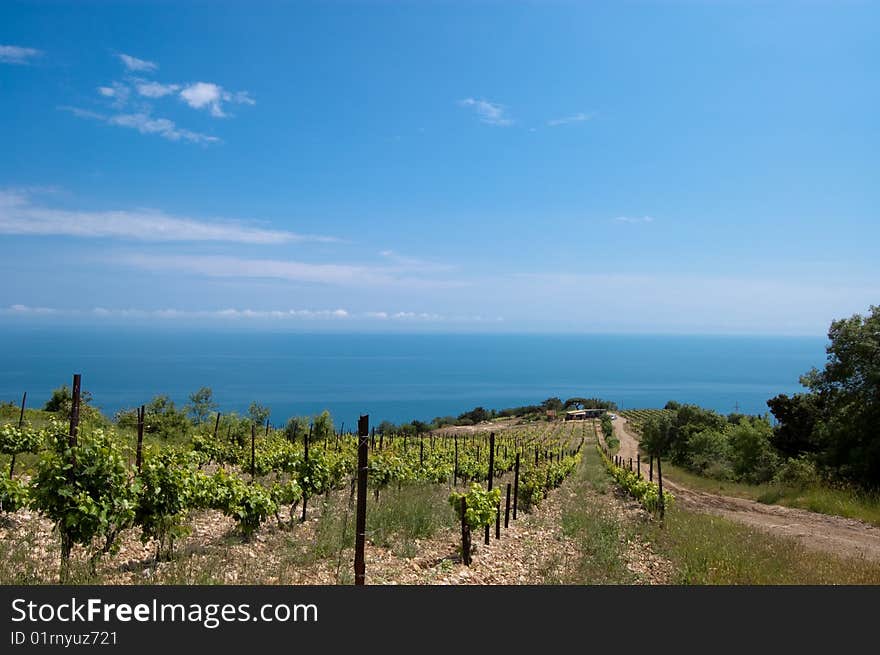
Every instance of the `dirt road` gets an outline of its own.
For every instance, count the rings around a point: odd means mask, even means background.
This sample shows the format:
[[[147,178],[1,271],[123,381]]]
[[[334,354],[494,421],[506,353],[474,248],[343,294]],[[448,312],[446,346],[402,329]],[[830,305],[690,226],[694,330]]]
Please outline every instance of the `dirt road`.
[[[664,488],[672,492],[680,506],[692,510],[714,514],[773,533],[794,538],[807,547],[843,556],[880,561],[880,528],[856,520],[821,514],[804,510],[759,503],[754,501],[687,489],[664,475]],[[615,434],[620,442],[619,454],[626,462],[631,457],[635,466],[638,449],[638,442],[626,427],[627,420],[619,416],[613,422]],[[642,468],[643,475],[647,475],[647,461]]]

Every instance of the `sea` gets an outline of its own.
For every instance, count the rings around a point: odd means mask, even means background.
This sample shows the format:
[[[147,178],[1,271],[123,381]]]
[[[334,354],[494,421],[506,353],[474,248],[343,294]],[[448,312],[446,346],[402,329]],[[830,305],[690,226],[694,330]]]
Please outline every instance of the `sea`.
[[[766,400],[778,394],[802,391],[798,378],[811,368],[825,365],[827,340],[823,337],[566,334],[312,334],[254,330],[154,329],[106,326],[101,328],[48,326],[31,327],[0,325],[0,400],[20,403],[23,391],[28,393],[28,407],[42,407],[55,387],[71,383],[74,372],[82,375],[83,389],[92,393],[93,403],[111,417],[116,411],[149,402],[155,395],[166,394],[180,406],[199,387],[210,387],[221,411],[244,413],[253,400],[271,409],[271,423],[281,425],[291,416],[313,415],[329,409],[337,428],[356,425],[358,415],[369,414],[372,426],[386,419],[396,423],[459,414],[478,406],[497,409],[539,403],[547,398],[597,397],[613,401],[621,408],[662,408],[669,400],[700,405],[722,413],[767,414]]]

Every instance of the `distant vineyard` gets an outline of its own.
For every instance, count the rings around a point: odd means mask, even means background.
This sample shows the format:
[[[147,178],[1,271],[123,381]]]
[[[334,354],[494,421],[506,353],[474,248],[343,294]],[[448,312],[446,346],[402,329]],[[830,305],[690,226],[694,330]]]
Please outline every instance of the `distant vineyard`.
[[[625,410],[618,413],[625,418],[626,418],[632,430],[637,433],[641,433],[642,426],[649,418],[656,417],[667,416],[672,414],[672,410],[660,409],[635,409],[633,410]]]

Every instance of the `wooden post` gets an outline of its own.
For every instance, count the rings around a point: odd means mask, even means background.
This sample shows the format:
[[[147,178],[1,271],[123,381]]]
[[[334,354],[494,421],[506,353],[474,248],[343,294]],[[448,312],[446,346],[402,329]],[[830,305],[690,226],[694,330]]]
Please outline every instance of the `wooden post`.
[[[355,584],[361,586],[365,584],[365,544],[367,495],[369,415],[360,415],[358,422],[358,434],[359,438],[358,451],[356,522],[356,537],[354,566],[355,576]]]
[[[136,467],[138,472],[141,472],[142,466],[142,452],[144,431],[145,411],[145,406],[143,405],[138,409],[137,436],[136,461]]]
[[[494,472],[495,444],[495,434],[493,431],[490,435],[489,447],[490,449],[489,455],[488,478],[488,489],[490,492],[493,488]]]
[[[501,516],[500,501],[496,506],[496,516],[495,535],[495,539],[498,540],[500,539],[500,532]]]
[[[420,468],[423,464],[423,456],[424,452],[423,443],[423,438],[420,437],[419,442],[419,460]]]
[[[495,433],[491,431],[489,441],[489,450],[488,479],[487,486],[489,492],[493,489],[494,473],[495,438]],[[487,524],[485,527],[485,543],[487,546],[490,542],[490,528]],[[500,509],[499,511],[499,517],[500,515]]]
[[[270,428],[270,421],[268,417],[266,421],[265,432],[265,436],[268,437]]]
[[[71,448],[76,447],[80,412],[81,392],[81,374],[73,374],[72,404],[70,417],[69,438],[69,445]]]
[[[664,518],[665,512],[665,503],[663,493],[662,473],[661,464],[661,460],[659,456],[657,458],[657,467],[658,477],[660,514],[661,522]]]
[[[21,403],[20,416],[18,424],[18,427],[21,428],[23,424],[27,396],[27,392],[24,392]]]
[[[68,478],[72,484],[76,461],[76,452],[81,396],[81,374],[74,374],[73,382],[68,444],[71,450],[71,468]],[[69,562],[73,544],[73,540],[68,529],[61,529],[61,560],[59,578],[62,584],[67,582],[69,574]]]
[[[304,440],[304,460],[307,466],[309,461],[309,443],[313,427],[313,423],[310,423],[309,427],[309,431]],[[307,508],[308,496],[304,491],[303,496],[303,505],[301,522],[306,522]]]
[[[221,413],[219,411],[216,418],[215,425],[215,426],[213,434],[213,438],[216,442],[221,417]]]
[[[462,561],[466,566],[470,566],[471,562],[470,550],[471,548],[470,527],[466,519],[466,497],[462,494],[460,507],[461,519],[462,551]]]
[[[458,463],[459,457],[458,444],[457,433],[454,437],[454,463],[453,482],[453,486],[457,486]]]
[[[506,492],[505,515],[504,526],[506,530],[509,526],[510,515],[511,505],[511,483],[508,482],[506,486]]]
[[[253,482],[255,477],[255,434],[256,424],[252,422],[251,445],[251,459],[250,468],[251,478],[251,482]]]
[[[520,455],[519,451],[516,455],[515,464],[514,488],[513,511],[513,518],[515,521],[517,517],[518,497],[519,472],[520,470]]]
[[[20,416],[18,424],[19,431],[22,429],[24,417],[27,394],[25,391],[22,398]],[[13,476],[16,459],[16,453],[12,453],[11,458],[10,464],[9,475],[10,481]]]

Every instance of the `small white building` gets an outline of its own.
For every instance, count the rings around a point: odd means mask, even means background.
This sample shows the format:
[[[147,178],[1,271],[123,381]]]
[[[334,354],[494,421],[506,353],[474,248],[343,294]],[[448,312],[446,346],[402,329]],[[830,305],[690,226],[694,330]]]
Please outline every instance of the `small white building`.
[[[593,418],[599,418],[605,414],[606,410],[601,408],[588,408],[586,409],[571,410],[566,412],[565,421],[578,420],[585,420]]]

